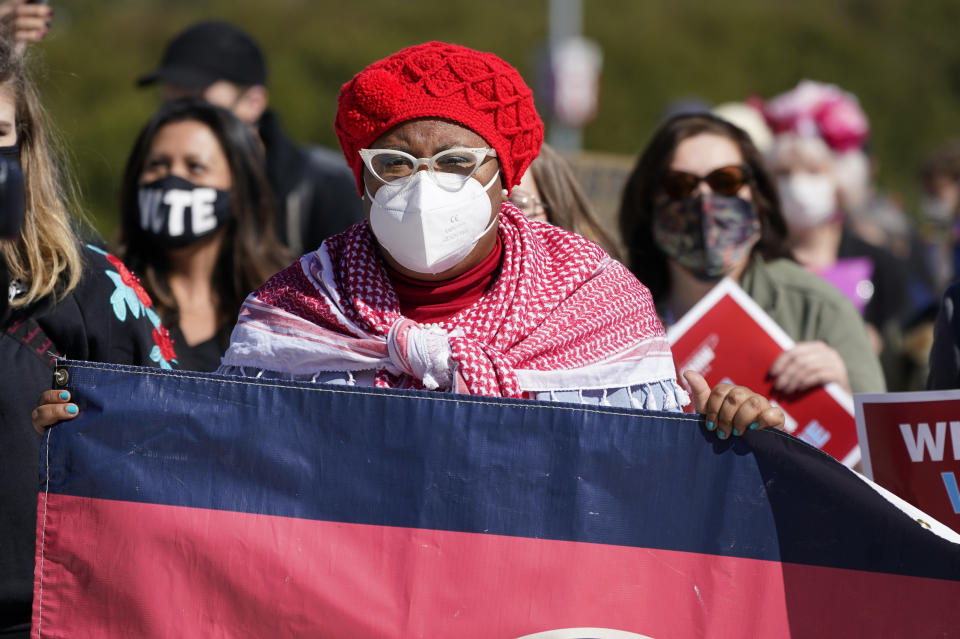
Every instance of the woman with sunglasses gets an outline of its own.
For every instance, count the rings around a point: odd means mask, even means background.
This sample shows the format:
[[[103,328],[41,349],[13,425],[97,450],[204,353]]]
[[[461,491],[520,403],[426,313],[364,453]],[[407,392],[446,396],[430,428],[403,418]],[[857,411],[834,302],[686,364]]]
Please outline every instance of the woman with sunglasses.
[[[778,358],[769,371],[777,391],[789,394],[834,381],[851,392],[882,392],[885,387],[882,372],[857,311],[841,293],[794,262],[787,245],[787,231],[774,184],[748,134],[733,125],[709,114],[679,115],[662,124],[642,154],[624,190],[620,213],[620,228],[633,272],[648,285],[661,318],[669,325],[679,319],[723,277],[733,278],[798,344]]]

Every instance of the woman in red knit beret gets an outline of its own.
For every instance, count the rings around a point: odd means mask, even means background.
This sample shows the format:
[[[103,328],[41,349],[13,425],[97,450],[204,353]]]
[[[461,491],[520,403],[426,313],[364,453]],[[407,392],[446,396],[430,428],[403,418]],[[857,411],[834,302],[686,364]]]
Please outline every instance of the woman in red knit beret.
[[[516,70],[494,55],[433,41],[403,50],[365,68],[340,90],[335,128],[369,219],[328,240],[271,279],[245,300],[220,372],[332,383],[436,390],[493,396],[554,400],[675,411],[689,400],[677,383],[671,352],[647,289],[597,245],[547,223],[530,221],[507,198],[539,151],[544,133],[530,90]],[[697,409],[706,413],[708,425],[722,440],[752,428],[782,425],[784,415],[763,398],[740,386],[721,385],[712,390],[694,373],[688,377]]]

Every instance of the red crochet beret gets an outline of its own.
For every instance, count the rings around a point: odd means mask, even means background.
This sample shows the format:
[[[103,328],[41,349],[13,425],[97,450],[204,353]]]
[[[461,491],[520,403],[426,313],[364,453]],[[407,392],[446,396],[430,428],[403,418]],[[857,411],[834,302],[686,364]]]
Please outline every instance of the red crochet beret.
[[[543,124],[535,109],[532,92],[515,69],[495,55],[441,42],[430,42],[404,49],[367,67],[343,86],[339,95],[335,129],[347,162],[354,172],[359,190],[363,194],[362,173],[363,164],[359,152],[396,125],[415,118],[432,117],[453,121],[472,130],[484,138],[497,152],[505,182],[511,188],[518,184],[527,166],[538,155],[543,138]]]

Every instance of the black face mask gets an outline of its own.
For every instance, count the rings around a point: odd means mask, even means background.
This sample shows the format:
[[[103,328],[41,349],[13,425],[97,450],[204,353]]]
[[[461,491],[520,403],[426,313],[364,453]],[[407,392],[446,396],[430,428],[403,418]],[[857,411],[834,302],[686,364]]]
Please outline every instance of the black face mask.
[[[24,220],[25,210],[25,184],[20,162],[19,145],[0,147],[0,239],[13,239],[18,236]]]
[[[167,248],[185,247],[209,236],[228,223],[232,216],[230,192],[206,187],[199,187],[185,179],[171,175],[140,186],[138,194],[140,227]]]

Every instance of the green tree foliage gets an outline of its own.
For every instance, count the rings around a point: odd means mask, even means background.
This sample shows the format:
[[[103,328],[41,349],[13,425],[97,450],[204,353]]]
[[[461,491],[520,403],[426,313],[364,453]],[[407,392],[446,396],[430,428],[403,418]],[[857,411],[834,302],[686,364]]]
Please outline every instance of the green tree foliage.
[[[592,150],[634,155],[642,148],[669,101],[681,96],[698,96],[715,103],[756,94],[767,97],[791,87],[804,78],[834,82],[858,95],[870,117],[880,182],[887,188],[913,195],[915,168],[923,155],[948,137],[960,137],[960,4],[954,0],[724,0],[720,3],[688,0],[584,0],[584,31],[604,49],[601,110],[585,132],[585,146]],[[136,90],[133,79],[156,66],[166,40],[195,20],[218,17],[231,21],[252,33],[268,54],[270,99],[295,139],[336,147],[332,124],[338,88],[363,66],[404,46],[436,38],[495,52],[515,65],[536,87],[539,55],[547,38],[546,1],[490,0],[479,3],[383,0],[348,2],[292,0],[127,0],[123,2],[100,0],[51,1],[56,13],[51,33],[34,51],[45,101],[66,139],[89,213],[106,235],[116,226],[116,195],[127,155],[138,130],[160,99],[156,89]]]

